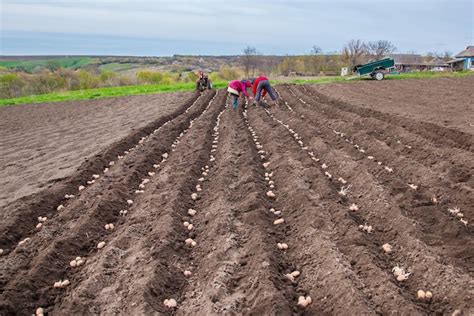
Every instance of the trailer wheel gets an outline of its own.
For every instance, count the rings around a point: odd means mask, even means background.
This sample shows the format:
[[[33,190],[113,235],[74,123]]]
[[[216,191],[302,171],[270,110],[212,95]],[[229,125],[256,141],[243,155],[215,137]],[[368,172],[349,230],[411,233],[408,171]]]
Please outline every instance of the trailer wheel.
[[[384,73],[380,71],[376,71],[373,76],[373,78],[379,81],[384,79]]]

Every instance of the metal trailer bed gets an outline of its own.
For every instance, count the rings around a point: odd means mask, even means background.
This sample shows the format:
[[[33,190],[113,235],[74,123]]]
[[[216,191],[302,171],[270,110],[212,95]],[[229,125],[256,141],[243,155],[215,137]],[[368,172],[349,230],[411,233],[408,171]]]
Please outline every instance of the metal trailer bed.
[[[361,65],[357,65],[353,68],[353,72],[357,74],[357,76],[348,79],[352,79],[358,77],[367,75],[374,79],[379,80],[383,80],[388,72],[395,67],[394,59],[390,58],[385,58],[380,60],[374,61]]]

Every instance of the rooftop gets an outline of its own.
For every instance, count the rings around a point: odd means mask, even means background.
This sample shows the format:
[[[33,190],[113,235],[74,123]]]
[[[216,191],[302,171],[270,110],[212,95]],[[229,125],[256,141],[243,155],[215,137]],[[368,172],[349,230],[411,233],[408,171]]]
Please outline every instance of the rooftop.
[[[417,54],[392,54],[387,56],[390,57],[394,59],[395,63],[395,64],[410,65],[422,65],[424,64],[422,56]]]
[[[466,49],[459,53],[455,56],[456,58],[469,57],[474,57],[474,46],[467,46]]]

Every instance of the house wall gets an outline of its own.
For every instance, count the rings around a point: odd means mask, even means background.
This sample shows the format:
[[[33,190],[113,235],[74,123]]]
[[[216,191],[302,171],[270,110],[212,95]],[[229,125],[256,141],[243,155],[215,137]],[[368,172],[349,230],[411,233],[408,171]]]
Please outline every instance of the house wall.
[[[417,71],[421,71],[426,70],[426,67],[425,67],[421,65],[409,65],[401,64],[397,64],[396,63],[395,68],[398,72],[406,72]]]
[[[451,66],[453,71],[462,71],[464,68],[464,61],[460,61],[458,62],[452,63]]]
[[[396,63],[395,68],[398,72],[402,72],[423,71],[441,71],[450,70],[451,68],[450,66],[446,66],[428,65],[409,65],[397,64]],[[461,62],[460,68],[462,69],[463,68],[463,64]],[[473,60],[473,66],[471,67],[474,67],[474,62]]]
[[[469,58],[465,58],[464,63],[464,70],[474,70],[474,57],[467,57]]]

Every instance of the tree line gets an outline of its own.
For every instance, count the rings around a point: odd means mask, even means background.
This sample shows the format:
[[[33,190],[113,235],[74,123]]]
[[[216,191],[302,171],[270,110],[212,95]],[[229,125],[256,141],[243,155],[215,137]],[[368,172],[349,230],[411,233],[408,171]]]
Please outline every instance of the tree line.
[[[48,61],[43,68],[35,70],[18,68],[12,69],[0,68],[0,98],[11,98],[29,95],[35,95],[61,91],[142,84],[172,84],[180,82],[195,82],[198,68],[190,66],[203,58],[192,56],[176,56],[172,57],[139,57],[141,69],[125,72],[106,70],[98,67],[112,63],[124,64],[137,62],[137,57],[110,57],[102,58],[98,64],[91,64],[81,65],[79,69],[62,68],[68,60],[63,60],[62,64],[56,61]],[[292,56],[264,56],[254,47],[247,46],[243,51],[243,55],[235,57],[209,59],[207,66],[210,62],[215,65],[214,70],[209,75],[212,81],[225,81],[242,78],[252,78],[261,73],[274,76],[318,76],[339,75],[341,67],[351,67],[375,59],[379,59],[398,50],[391,41],[383,40],[365,42],[359,39],[354,39],[347,42],[342,48],[340,52],[330,53],[324,53],[318,45],[314,45],[306,55]],[[432,59],[437,58],[450,59],[453,55],[448,52],[441,53],[432,52],[425,58]],[[151,70],[147,67],[168,67],[166,71]],[[184,61],[181,66],[178,62]]]
[[[288,56],[282,60],[279,64],[273,66],[273,70],[261,65],[261,61],[265,59],[265,56],[261,56],[258,52],[256,48],[248,46],[243,51],[242,63],[247,77],[255,76],[255,71],[257,68],[261,71],[275,73],[281,75],[288,75],[292,74],[299,75],[323,75],[339,73],[341,67],[346,66],[352,67],[358,64],[365,62],[369,59],[379,59],[396,51],[396,47],[390,41],[382,40],[367,42],[357,39],[350,41],[344,45],[340,53],[324,54],[322,50],[319,46],[315,45],[310,49],[310,54],[301,56]]]
[[[279,62],[275,64],[271,64],[265,63],[266,56],[261,56],[255,47],[247,47],[243,50],[242,67],[244,69],[246,77],[254,77],[258,71],[269,74],[284,75],[308,75],[312,76],[323,75],[335,75],[339,74],[342,67],[348,67],[351,69],[357,65],[365,63],[371,60],[378,60],[386,56],[397,52],[396,46],[391,42],[387,40],[379,40],[366,42],[359,39],[351,39],[342,48],[340,52],[324,54],[322,49],[316,45],[312,47],[309,54],[298,56],[287,56]],[[452,58],[452,52],[429,52],[426,57],[428,61],[436,58],[440,58],[446,61]]]

